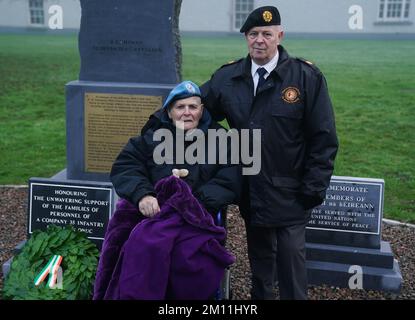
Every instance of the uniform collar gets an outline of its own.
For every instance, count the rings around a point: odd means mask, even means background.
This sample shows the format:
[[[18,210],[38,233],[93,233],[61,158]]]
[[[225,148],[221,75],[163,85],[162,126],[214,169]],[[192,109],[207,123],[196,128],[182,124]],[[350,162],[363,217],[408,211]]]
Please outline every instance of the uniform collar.
[[[283,79],[287,71],[288,63],[290,57],[288,53],[283,46],[279,45],[278,48],[279,54],[279,58],[277,67],[274,69],[273,73],[274,73],[280,77],[282,79]]]
[[[256,64],[251,58],[251,75],[253,78],[256,72],[257,72],[258,68],[265,68],[265,69],[269,75],[277,66],[279,57],[279,52],[277,49],[277,53],[275,55],[267,64],[263,65],[260,65]]]

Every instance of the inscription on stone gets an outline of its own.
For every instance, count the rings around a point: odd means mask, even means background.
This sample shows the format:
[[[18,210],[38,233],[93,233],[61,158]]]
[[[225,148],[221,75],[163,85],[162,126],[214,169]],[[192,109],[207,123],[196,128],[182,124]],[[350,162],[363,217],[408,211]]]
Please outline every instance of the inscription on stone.
[[[162,105],[162,96],[155,96],[124,94],[85,93],[85,172],[91,172],[106,173],[110,171],[112,165],[115,159],[130,137],[137,135],[148,119],[150,115]]]
[[[85,233],[90,240],[103,240],[105,234],[106,226],[111,216],[112,196],[112,188],[58,184],[29,181],[30,188],[29,199],[28,232],[29,234],[38,229],[42,230],[46,229],[47,225],[53,224],[59,226],[71,225],[77,230]]]
[[[368,178],[367,181],[357,181],[352,179],[337,177],[339,178],[332,178],[330,185],[327,191],[326,198],[323,204],[313,209],[308,226],[309,229],[314,229],[336,231],[360,233],[373,234],[379,234],[382,216],[383,190],[384,182],[377,182]]]
[[[121,56],[118,58],[122,59],[122,55],[126,52],[133,52],[136,54],[146,58],[155,60],[160,59],[162,52],[162,47],[149,47],[145,45],[143,41],[139,40],[112,39],[109,39],[106,41],[103,40],[91,46],[93,50],[102,54],[109,52],[117,53]]]

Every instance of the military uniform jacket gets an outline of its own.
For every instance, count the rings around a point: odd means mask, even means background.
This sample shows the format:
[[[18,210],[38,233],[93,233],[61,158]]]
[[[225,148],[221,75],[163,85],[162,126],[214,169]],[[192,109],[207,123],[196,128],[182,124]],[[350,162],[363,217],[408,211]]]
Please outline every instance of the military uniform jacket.
[[[236,62],[224,66],[215,72],[209,81],[201,87],[203,103],[216,121],[226,118],[230,126],[237,129],[261,129],[261,169],[258,175],[244,176],[244,189],[240,206],[241,212],[252,225],[265,226],[283,226],[307,222],[310,216],[310,208],[323,202],[334,167],[334,160],[338,147],[333,110],[324,76],[317,68],[306,61],[289,56],[283,47],[279,46],[279,59],[277,67],[273,70],[254,96],[254,86],[251,73],[251,60],[249,56]]]

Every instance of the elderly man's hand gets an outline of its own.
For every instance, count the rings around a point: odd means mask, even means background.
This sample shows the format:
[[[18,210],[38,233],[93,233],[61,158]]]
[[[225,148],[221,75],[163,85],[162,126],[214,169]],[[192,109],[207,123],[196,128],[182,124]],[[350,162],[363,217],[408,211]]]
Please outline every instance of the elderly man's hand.
[[[139,211],[145,216],[150,218],[155,216],[160,210],[160,208],[158,202],[156,198],[152,196],[144,196],[139,202]]]

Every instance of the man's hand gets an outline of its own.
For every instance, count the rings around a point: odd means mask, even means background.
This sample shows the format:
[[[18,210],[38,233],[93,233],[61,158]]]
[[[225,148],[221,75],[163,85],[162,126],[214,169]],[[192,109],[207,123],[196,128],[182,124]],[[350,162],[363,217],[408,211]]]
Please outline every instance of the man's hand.
[[[155,216],[159,211],[160,213],[160,208],[158,202],[156,198],[152,196],[144,196],[139,202],[139,211],[145,216],[150,218]]]

